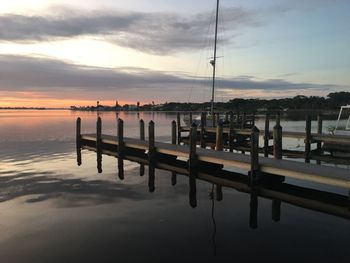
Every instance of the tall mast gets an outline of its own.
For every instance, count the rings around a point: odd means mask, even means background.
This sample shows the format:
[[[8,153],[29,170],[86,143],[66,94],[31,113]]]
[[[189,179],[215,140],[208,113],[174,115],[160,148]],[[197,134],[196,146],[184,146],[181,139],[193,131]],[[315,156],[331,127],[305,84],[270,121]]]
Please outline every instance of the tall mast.
[[[211,63],[213,67],[213,71],[212,86],[212,91],[211,108],[211,112],[213,115],[214,107],[214,96],[215,86],[216,68],[216,61],[217,55],[216,57],[217,49],[217,43],[218,27],[219,9],[219,0],[217,0],[216,16],[215,31],[214,51],[214,56],[212,61],[211,62]]]

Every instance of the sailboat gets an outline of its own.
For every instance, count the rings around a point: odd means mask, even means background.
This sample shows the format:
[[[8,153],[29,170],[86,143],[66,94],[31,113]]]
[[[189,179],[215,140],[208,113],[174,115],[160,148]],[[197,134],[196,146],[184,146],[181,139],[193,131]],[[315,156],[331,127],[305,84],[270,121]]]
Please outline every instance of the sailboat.
[[[215,25],[215,29],[214,46],[213,57],[210,61],[210,65],[211,64],[213,69],[212,74],[212,81],[211,100],[210,112],[207,116],[207,121],[208,119],[207,126],[211,126],[213,122],[209,120],[214,119],[213,118],[214,114],[214,104],[215,94],[216,74],[216,70],[217,54],[217,50],[218,30],[219,10],[219,0],[217,0],[216,9]],[[201,116],[197,116],[193,118],[192,122],[199,126],[201,122],[200,117]],[[185,124],[189,126],[191,125],[190,120],[188,116],[185,116],[184,120]]]

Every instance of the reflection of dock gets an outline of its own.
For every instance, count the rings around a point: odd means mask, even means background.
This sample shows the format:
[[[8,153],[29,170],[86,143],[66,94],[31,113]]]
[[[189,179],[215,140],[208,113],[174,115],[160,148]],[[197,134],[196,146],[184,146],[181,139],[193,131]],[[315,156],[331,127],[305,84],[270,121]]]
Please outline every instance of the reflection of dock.
[[[196,207],[196,180],[201,179],[217,185],[217,198],[221,199],[223,186],[230,187],[259,196],[275,199],[320,211],[326,212],[340,216],[350,218],[349,202],[348,197],[300,187],[283,183],[285,177],[350,189],[350,179],[349,170],[345,169],[271,158],[261,157],[258,150],[259,132],[254,126],[250,132],[250,149],[251,155],[245,155],[223,151],[221,137],[217,138],[215,150],[197,147],[197,128],[194,124],[190,129],[189,146],[176,144],[176,123],[172,122],[172,144],[154,141],[154,122],[150,122],[148,127],[149,139],[145,140],[144,122],[140,120],[140,139],[124,138],[123,120],[118,120],[118,136],[103,135],[101,129],[101,119],[98,117],[96,134],[81,134],[81,122],[79,117],[77,124],[77,139],[78,163],[81,163],[81,149],[97,151],[97,163],[98,171],[102,172],[102,154],[118,157],[118,175],[120,179],[124,179],[123,163],[124,159],[140,163],[140,174],[144,175],[144,165],[148,165],[149,181],[148,185],[151,192],[155,191],[155,167],[173,172],[172,184],[176,184],[176,173],[189,176],[189,196],[191,206]],[[224,167],[234,171],[223,170]]]

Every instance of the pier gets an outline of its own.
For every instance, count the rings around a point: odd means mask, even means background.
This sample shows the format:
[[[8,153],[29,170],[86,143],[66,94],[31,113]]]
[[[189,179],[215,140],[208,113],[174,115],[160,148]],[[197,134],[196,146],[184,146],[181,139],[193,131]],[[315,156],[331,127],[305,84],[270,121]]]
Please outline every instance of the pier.
[[[333,135],[323,133],[323,121],[321,113],[317,117],[317,133],[311,133],[311,120],[310,116],[306,116],[305,125],[305,132],[289,131],[283,129],[280,120],[280,114],[276,114],[275,125],[271,128],[271,114],[266,113],[265,118],[264,130],[259,131],[259,135],[263,140],[263,146],[258,149],[260,153],[263,153],[265,157],[278,155],[279,160],[283,157],[304,159],[307,164],[313,159],[318,165],[322,162],[350,165],[350,136],[342,135]],[[216,113],[214,118],[208,122],[206,113],[201,113],[200,128],[197,132],[198,143],[203,147],[208,147],[215,148],[217,137],[222,138],[223,144],[223,148],[230,151],[250,152],[250,137],[251,129],[255,123],[255,114],[248,115],[230,112],[225,113]],[[178,144],[189,144],[188,134],[191,128],[187,125],[183,125],[181,121],[181,114],[177,113]],[[303,151],[299,150],[291,150],[283,149],[282,142],[284,138],[303,139],[305,147]],[[192,122],[192,113],[186,113],[185,116],[188,116],[189,121]],[[336,156],[335,152],[340,153]]]
[[[274,154],[272,158],[264,157],[259,148],[260,131],[254,126],[249,130],[244,129],[245,135],[249,137],[250,146],[249,155],[232,152],[224,149],[222,137],[217,135],[215,148],[207,147],[200,147],[201,138],[198,132],[199,127],[194,124],[189,128],[188,144],[178,144],[177,135],[178,131],[175,120],[171,124],[171,143],[159,142],[155,141],[155,124],[152,120],[148,125],[149,139],[145,138],[145,122],[140,119],[140,138],[130,138],[124,137],[124,124],[122,120],[118,119],[117,135],[107,135],[102,133],[102,119],[98,117],[95,134],[85,134],[81,132],[81,118],[77,119],[76,139],[78,164],[82,163],[81,149],[95,151],[97,155],[97,172],[102,173],[102,154],[117,157],[118,177],[122,180],[124,179],[123,160],[127,160],[139,163],[141,177],[145,172],[145,165],[149,166],[148,173],[148,185],[150,193],[155,191],[155,168],[172,171],[172,184],[176,185],[176,174],[188,175],[189,181],[189,202],[192,207],[197,207],[196,192],[196,179],[204,180],[216,185],[216,199],[222,200],[222,187],[233,187],[245,192],[252,192],[257,191],[261,195],[269,195],[270,191],[265,189],[272,188],[278,192],[278,185],[288,185],[283,182],[286,177],[345,189],[350,190],[350,173],[348,169],[327,166],[282,159],[281,152],[277,149],[273,150]],[[335,195],[337,207],[341,203],[341,209],[337,208],[335,213],[345,217],[349,217],[350,196]],[[308,193],[308,199],[316,198],[311,193],[318,190],[307,189]],[[288,188],[299,189],[298,186],[285,186]],[[316,210],[321,210],[322,205],[316,205]],[[216,135],[223,134],[219,125],[219,131]],[[321,196],[334,195],[327,193]],[[315,201],[310,201],[311,203],[315,205]],[[331,199],[325,202],[332,202]]]

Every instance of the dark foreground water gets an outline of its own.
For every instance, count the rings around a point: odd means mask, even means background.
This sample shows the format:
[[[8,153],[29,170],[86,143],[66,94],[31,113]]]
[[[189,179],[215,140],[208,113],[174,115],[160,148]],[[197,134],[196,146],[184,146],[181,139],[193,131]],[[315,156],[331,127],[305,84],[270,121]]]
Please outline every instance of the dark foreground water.
[[[114,157],[103,156],[103,174],[98,174],[96,168],[96,153],[83,151],[83,164],[79,168],[76,164],[75,141],[75,120],[78,115],[82,118],[82,132],[95,132],[96,113],[74,113],[67,111],[0,111],[0,262],[250,262],[254,261],[285,262],[350,262],[350,221],[327,214],[313,211],[282,203],[280,223],[271,219],[271,200],[259,198],[258,217],[258,229],[249,228],[250,195],[228,188],[224,188],[224,201],[215,202],[214,217],[216,224],[216,234],[214,239],[214,224],[212,216],[212,202],[209,197],[211,185],[205,182],[197,182],[198,206],[193,210],[188,204],[188,178],[179,175],[177,186],[171,186],[171,172],[156,170],[156,192],[148,193],[147,176],[139,177],[139,164],[125,161],[125,181],[117,179],[117,163]],[[138,118],[143,118],[146,122],[153,118],[156,123],[156,140],[169,141],[170,124],[175,115],[145,113],[138,116],[132,113],[119,115],[125,120],[126,131],[125,136],[134,137],[138,135]],[[104,133],[116,134],[116,117],[114,113],[102,114]],[[304,122],[284,122],[283,126],[296,130],[304,129]],[[285,141],[285,147],[302,147],[302,141]],[[346,190],[328,189],[346,195]],[[214,247],[218,253],[214,257]]]

